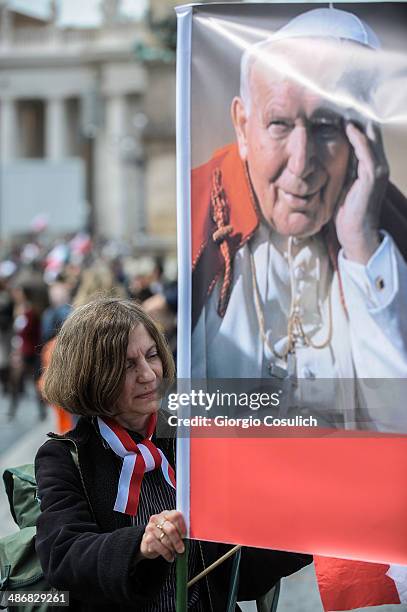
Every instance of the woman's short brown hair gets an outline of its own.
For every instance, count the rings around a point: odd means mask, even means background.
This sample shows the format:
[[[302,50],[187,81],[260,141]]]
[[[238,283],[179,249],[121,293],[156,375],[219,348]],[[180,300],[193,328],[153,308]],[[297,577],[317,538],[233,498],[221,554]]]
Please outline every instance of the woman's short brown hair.
[[[139,324],[143,325],[156,343],[158,353],[162,361],[164,382],[172,383],[175,373],[174,361],[165,338],[151,317],[134,301],[116,298],[99,298],[74,310],[63,325],[57,337],[49,365],[44,375],[44,397],[49,403],[60,406],[71,413],[86,416],[102,415],[109,416],[114,413],[115,405],[121,392],[124,382],[127,350],[130,331]]]

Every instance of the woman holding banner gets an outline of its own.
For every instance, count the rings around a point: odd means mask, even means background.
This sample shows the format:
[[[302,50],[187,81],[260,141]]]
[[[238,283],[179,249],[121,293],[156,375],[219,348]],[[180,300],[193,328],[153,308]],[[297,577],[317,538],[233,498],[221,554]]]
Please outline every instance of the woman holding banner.
[[[158,419],[165,418],[159,413],[161,389],[174,378],[175,367],[165,340],[153,321],[137,304],[127,300],[107,298],[96,300],[75,310],[64,324],[58,337],[45,378],[44,390],[46,399],[81,417],[75,429],[64,436],[53,436],[39,449],[36,460],[36,472],[42,511],[38,522],[37,549],[46,578],[53,587],[70,592],[71,606],[78,610],[133,610],[170,612],[175,609],[175,557],[184,551],[186,527],[183,515],[175,510],[175,441],[157,437],[156,427]],[[243,548],[240,575],[239,599],[255,599],[268,591],[281,577],[296,571],[311,561],[310,557],[274,551]],[[188,609],[199,611],[225,611],[231,568],[230,559],[194,585],[188,592]],[[219,544],[192,541],[189,547],[189,576],[193,577],[225,552]]]

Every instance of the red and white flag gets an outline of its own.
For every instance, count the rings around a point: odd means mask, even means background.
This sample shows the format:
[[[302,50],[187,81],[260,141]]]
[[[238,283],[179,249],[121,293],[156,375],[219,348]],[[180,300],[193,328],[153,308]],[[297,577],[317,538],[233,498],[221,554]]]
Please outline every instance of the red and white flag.
[[[370,563],[343,559],[314,556],[314,560],[316,573],[322,602],[325,612],[345,611],[372,606],[378,606],[388,604],[407,604],[407,566]]]
[[[314,431],[308,436],[291,432],[286,438],[256,433],[256,438],[229,435],[225,429],[225,437],[184,437],[178,439],[177,464],[177,507],[185,514],[191,538],[351,559],[354,573],[349,579],[357,607],[370,590],[372,602],[393,603],[404,601],[406,589],[403,566],[407,564],[407,436],[345,431]],[[250,343],[261,352],[261,325],[249,320],[246,335],[238,335],[244,325],[236,304],[236,318],[224,336],[214,313],[211,327],[203,330],[201,345],[197,345],[195,330],[212,318],[209,297],[216,298],[217,313],[225,314],[225,302],[233,283],[248,287],[242,299],[242,309],[254,304],[253,287],[250,268],[234,280],[231,249],[238,253],[244,239],[250,240],[265,221],[257,215],[259,206],[228,208],[224,185],[219,179],[219,167],[227,151],[236,151],[235,135],[224,111],[238,91],[238,82],[236,58],[264,33],[274,10],[273,5],[263,5],[265,10],[241,3],[222,12],[222,5],[178,7],[177,126],[178,171],[177,176],[179,288],[178,313],[178,377],[189,380],[191,376],[191,353],[199,363],[209,363],[205,348],[215,337],[224,339],[226,363],[233,362],[234,352],[240,351],[241,362],[248,369],[247,351]],[[256,200],[246,177],[249,164],[246,159],[243,174],[236,174],[237,164],[223,165],[229,175],[228,191],[230,199],[243,203],[241,185],[247,185],[249,201]],[[242,121],[239,127],[239,149],[247,147],[247,125]],[[325,597],[332,597],[335,589],[340,593],[343,576],[336,572],[336,586]],[[278,29],[284,13],[282,5],[270,30]],[[348,606],[344,599],[339,603],[328,601],[326,609],[339,610],[337,605]],[[260,278],[267,279],[269,261],[265,259]],[[197,173],[191,183],[191,171],[203,164],[205,173]],[[226,147],[212,157],[212,151],[233,141],[233,150]],[[192,263],[199,272],[192,283]],[[267,167],[267,154],[258,156]],[[227,89],[229,82],[233,88],[232,96]],[[193,201],[195,188],[200,197]],[[191,340],[193,320],[197,321]]]

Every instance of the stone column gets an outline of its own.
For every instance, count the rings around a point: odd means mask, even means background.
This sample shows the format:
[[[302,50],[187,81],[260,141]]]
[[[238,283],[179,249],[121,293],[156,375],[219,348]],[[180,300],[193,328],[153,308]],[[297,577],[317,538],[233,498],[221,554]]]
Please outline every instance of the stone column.
[[[132,163],[135,185],[135,195],[134,202],[136,209],[134,226],[135,234],[145,234],[147,230],[146,191],[146,180],[147,176],[146,157],[144,142],[144,132],[148,122],[148,118],[143,112],[139,111],[133,116],[132,121],[135,130],[134,145],[134,154]]]
[[[13,15],[6,3],[2,3],[0,0],[0,46],[5,47],[9,46],[12,42],[13,36]]]
[[[15,158],[18,150],[18,137],[17,107],[15,99],[10,98],[1,98],[0,103],[0,161],[5,162]]]
[[[97,213],[100,233],[119,239],[126,236],[126,191],[130,188],[125,183],[121,153],[121,145],[126,131],[126,98],[122,95],[110,95],[106,99],[104,150],[104,164],[99,170],[98,182],[103,185],[101,193],[102,198]]]
[[[106,105],[106,122],[107,144],[108,148],[107,153],[107,167],[110,185],[108,191],[109,198],[110,202],[107,214],[112,225],[107,224],[105,227],[111,227],[114,233],[115,238],[124,238],[126,234],[126,190],[130,188],[125,183],[121,153],[121,144],[125,136],[126,128],[126,100],[124,96],[120,94],[107,97]]]
[[[113,238],[134,241],[143,230],[144,218],[142,203],[144,199],[144,175],[142,139],[137,134],[134,126],[129,120],[129,113],[128,100],[125,94],[115,94],[105,97],[105,123],[104,130],[96,137],[95,158],[96,226],[99,234]]]
[[[45,138],[45,154],[46,158],[55,161],[63,159],[66,155],[66,134],[67,126],[66,121],[65,102],[63,98],[54,97],[46,100]]]
[[[123,207],[125,222],[125,235],[127,239],[133,242],[138,240],[140,234],[144,234],[145,226],[144,204],[145,180],[144,150],[141,134],[127,135],[122,141],[120,147],[120,156],[125,187]]]

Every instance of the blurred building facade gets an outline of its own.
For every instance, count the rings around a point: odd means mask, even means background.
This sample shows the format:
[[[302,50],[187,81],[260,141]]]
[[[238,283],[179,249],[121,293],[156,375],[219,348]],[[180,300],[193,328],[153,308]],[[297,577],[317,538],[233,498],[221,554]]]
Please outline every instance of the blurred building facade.
[[[128,240],[140,249],[156,251],[174,249],[176,230],[175,157],[175,57],[172,49],[162,44],[156,25],[167,35],[174,35],[173,0],[151,0],[148,16],[136,21],[120,17],[120,0],[102,0],[103,22],[98,28],[60,28],[55,3],[47,19],[13,8],[12,2],[0,1],[0,158],[3,171],[1,175],[0,232],[18,233],[17,228],[31,222],[30,215],[44,214],[54,230],[75,231],[71,223],[87,224],[97,236]]]

